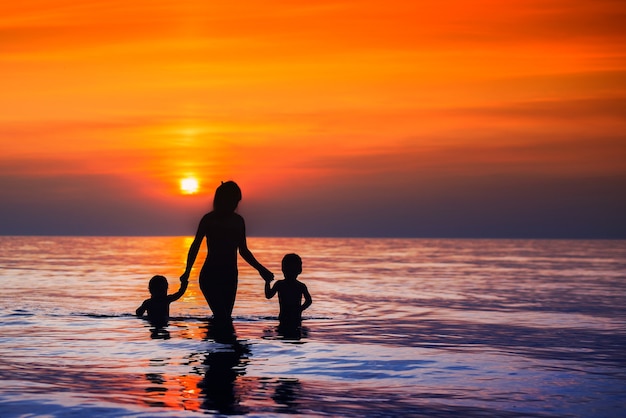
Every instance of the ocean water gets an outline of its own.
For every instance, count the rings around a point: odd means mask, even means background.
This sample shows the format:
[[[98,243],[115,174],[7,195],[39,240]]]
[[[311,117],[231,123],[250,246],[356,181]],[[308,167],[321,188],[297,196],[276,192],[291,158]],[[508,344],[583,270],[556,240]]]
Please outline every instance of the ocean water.
[[[626,241],[353,239],[248,238],[255,256],[280,278],[280,260],[285,253],[298,252],[304,260],[301,280],[308,285],[314,304],[305,313],[302,333],[285,336],[277,332],[278,301],[264,299],[262,279],[248,265],[240,264],[239,292],[234,311],[234,335],[223,335],[208,322],[210,312],[198,288],[197,277],[203,254],[199,257],[185,296],[171,305],[171,320],[166,332],[157,332],[132,313],[148,295],[147,282],[153,274],[164,274],[170,281],[170,293],[177,291],[190,237],[0,237],[0,417],[47,416],[145,417],[226,415],[285,416],[548,417],[623,417],[626,412]]]

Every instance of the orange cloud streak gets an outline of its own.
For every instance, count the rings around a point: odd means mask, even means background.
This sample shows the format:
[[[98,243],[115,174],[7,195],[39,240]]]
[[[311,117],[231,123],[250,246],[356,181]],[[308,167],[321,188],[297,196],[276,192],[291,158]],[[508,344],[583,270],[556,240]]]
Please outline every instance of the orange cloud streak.
[[[195,173],[204,185],[235,177],[249,186],[252,194],[292,182],[322,182],[353,175],[417,176],[424,170],[456,175],[517,170],[523,173],[561,175],[624,174],[626,170],[623,103],[626,98],[626,36],[621,26],[626,10],[616,1],[449,1],[444,5],[410,1],[222,2],[187,1],[85,2],[27,0],[0,5],[0,33],[2,37],[0,115],[1,167],[4,174],[30,173],[113,174],[145,179],[148,188],[174,194],[179,177]]]

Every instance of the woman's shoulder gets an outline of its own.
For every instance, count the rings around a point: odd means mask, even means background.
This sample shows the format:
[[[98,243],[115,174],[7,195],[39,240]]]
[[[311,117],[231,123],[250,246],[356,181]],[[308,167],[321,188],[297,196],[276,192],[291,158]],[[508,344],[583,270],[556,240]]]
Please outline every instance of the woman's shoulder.
[[[239,214],[237,212],[225,213],[227,214],[220,213],[213,211],[212,211],[205,214],[202,219],[221,219],[226,218],[235,219],[243,221],[243,217]]]
[[[209,221],[213,218],[215,217],[214,212],[209,212],[205,214],[204,214],[201,219],[200,221],[201,223]]]
[[[204,230],[205,232],[214,228],[224,228],[222,227],[235,228],[245,230],[245,225],[244,220],[242,216],[236,213],[231,213],[226,215],[213,212],[209,212],[203,216],[200,222],[200,228]]]
[[[243,219],[238,213],[223,214],[213,211],[207,213],[201,218],[201,222],[207,222],[222,221],[226,219],[231,220],[243,221]]]

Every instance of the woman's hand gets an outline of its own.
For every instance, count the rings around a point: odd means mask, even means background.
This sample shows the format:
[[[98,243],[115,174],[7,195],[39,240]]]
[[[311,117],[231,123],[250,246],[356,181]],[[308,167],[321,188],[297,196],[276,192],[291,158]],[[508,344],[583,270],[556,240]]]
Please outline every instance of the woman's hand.
[[[272,272],[265,268],[261,269],[260,268],[259,272],[261,276],[265,281],[269,283],[270,282],[274,279],[274,275]]]
[[[190,273],[188,272],[184,272],[180,277],[180,281],[183,282],[188,282]]]

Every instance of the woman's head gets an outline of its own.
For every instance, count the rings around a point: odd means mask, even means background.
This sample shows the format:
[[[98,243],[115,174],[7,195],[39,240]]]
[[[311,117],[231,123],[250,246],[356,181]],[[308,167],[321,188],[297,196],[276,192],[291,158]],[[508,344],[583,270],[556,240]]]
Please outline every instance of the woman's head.
[[[223,182],[216,190],[214,198],[213,207],[214,211],[220,213],[230,213],[234,212],[238,205],[238,204],[242,197],[241,191],[238,185],[233,181],[229,181]]]

